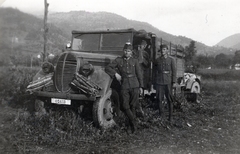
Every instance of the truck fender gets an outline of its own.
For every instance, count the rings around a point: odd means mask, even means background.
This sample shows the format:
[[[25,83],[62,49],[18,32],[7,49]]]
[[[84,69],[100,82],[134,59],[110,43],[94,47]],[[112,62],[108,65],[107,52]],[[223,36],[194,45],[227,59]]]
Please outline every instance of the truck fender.
[[[191,90],[194,83],[197,82],[197,85],[198,83],[200,87],[201,82],[200,84],[200,79],[198,78],[197,77],[195,74],[187,73],[184,74],[185,86],[186,90]]]
[[[94,74],[91,74],[89,78],[91,79],[89,80],[95,83],[101,87],[103,89],[100,92],[101,97],[102,96],[106,95],[107,91],[109,91],[111,83],[112,83],[112,79],[111,78],[104,70],[100,69],[96,69],[93,73]]]
[[[187,80],[186,84],[186,88],[187,90],[191,89],[193,82],[195,82],[195,80],[190,79],[188,80]]]
[[[186,84],[186,90],[188,90],[192,93],[200,93],[200,88],[201,90],[200,85],[200,83],[198,79],[193,79],[195,80],[188,80],[188,82]]]

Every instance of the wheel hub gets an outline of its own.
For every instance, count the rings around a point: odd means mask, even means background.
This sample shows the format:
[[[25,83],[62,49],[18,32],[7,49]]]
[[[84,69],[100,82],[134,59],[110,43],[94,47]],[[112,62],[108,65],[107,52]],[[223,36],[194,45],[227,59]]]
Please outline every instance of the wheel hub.
[[[104,106],[103,110],[103,114],[106,120],[109,121],[112,119],[113,119],[113,111],[112,104],[110,100],[107,100]]]

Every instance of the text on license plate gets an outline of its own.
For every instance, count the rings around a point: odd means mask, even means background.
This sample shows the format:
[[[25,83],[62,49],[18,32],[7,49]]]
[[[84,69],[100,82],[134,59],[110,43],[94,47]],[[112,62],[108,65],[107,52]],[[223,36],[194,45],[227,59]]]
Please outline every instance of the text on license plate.
[[[71,100],[62,99],[52,98],[51,99],[51,103],[58,104],[67,105],[71,105]]]

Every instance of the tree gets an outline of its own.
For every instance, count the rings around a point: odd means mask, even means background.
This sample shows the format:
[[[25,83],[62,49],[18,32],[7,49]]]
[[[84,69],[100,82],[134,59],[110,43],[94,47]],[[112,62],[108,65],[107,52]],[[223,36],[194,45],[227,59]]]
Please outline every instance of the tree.
[[[187,70],[185,71],[194,72],[195,72],[196,67],[197,63],[193,61],[195,60],[194,59],[195,57],[197,52],[195,44],[195,41],[191,41],[188,47],[187,45],[185,48],[185,55],[184,60],[185,58],[185,63]]]
[[[217,55],[216,55],[215,59],[215,63],[216,67],[221,68],[228,68],[231,64],[231,59],[226,55],[222,53],[221,53]]]
[[[234,57],[233,58],[233,64],[235,64],[240,63],[240,50],[237,50],[235,53]]]
[[[188,47],[187,45],[185,48],[185,57],[186,63],[188,61],[192,61],[193,57],[196,55],[197,51],[195,45],[195,41],[191,41]]]
[[[199,63],[199,64],[201,68],[206,68],[211,67],[215,64],[214,63],[215,58],[213,56],[203,55],[197,55],[195,59],[196,62]]]

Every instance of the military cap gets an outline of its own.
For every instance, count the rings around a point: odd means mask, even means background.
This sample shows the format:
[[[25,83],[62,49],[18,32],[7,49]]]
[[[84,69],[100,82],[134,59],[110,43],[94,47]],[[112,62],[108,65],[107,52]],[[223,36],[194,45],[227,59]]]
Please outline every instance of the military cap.
[[[85,70],[92,70],[93,69],[93,65],[89,63],[85,63],[84,65],[83,63],[82,69]]]
[[[131,43],[130,42],[126,42],[123,48],[123,50],[124,50],[128,49],[133,50],[133,47]]]
[[[165,48],[169,49],[167,48],[169,47],[165,44],[161,44],[160,47],[160,49]]]
[[[147,45],[147,42],[144,40],[142,40],[141,43],[141,45]]]
[[[46,71],[43,69],[47,68],[50,69],[46,72],[44,73],[50,73],[54,71],[54,67],[52,63],[51,65],[51,63],[46,61],[46,63],[45,61],[42,65],[42,70]]]
[[[94,66],[93,65],[89,63],[87,63],[83,64],[80,68],[79,73],[85,76],[88,76],[94,72]]]

